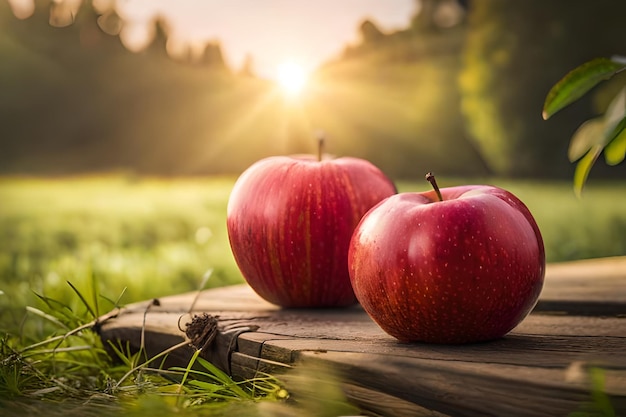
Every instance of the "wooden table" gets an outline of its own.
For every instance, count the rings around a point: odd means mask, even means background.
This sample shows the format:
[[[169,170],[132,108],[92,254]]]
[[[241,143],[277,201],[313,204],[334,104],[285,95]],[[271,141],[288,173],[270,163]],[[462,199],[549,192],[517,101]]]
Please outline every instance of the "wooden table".
[[[544,289],[537,307],[516,329],[502,339],[485,343],[457,346],[418,344],[402,344],[386,334],[357,306],[344,309],[308,310],[284,310],[263,301],[246,284],[166,297],[133,304],[111,312],[101,318],[98,328],[103,341],[122,341],[137,349],[141,344],[142,334],[148,355],[153,355],[191,338],[197,346],[204,346],[202,355],[235,378],[252,378],[265,371],[289,377],[291,368],[325,369],[335,375],[345,395],[366,414],[389,416],[566,416],[591,399],[590,369],[603,369],[604,392],[608,394],[618,415],[626,415],[626,256],[548,265]],[[195,349],[188,345],[169,354],[167,365],[186,366]],[[205,323],[218,326],[211,343],[210,332],[186,335],[186,331],[202,329]]]

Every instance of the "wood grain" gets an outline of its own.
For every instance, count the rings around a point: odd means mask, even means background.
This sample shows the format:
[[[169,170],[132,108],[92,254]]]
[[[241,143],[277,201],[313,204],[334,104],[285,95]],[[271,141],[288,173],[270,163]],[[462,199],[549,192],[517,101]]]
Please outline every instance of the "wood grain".
[[[207,313],[218,318],[218,333],[214,342],[202,355],[236,378],[249,379],[264,371],[288,377],[294,368],[313,365],[326,367],[339,375],[341,385],[346,396],[364,410],[374,415],[534,416],[565,415],[578,409],[590,396],[589,368],[596,367],[604,369],[606,391],[619,414],[626,410],[626,257],[548,265],[542,297],[533,313],[506,337],[492,342],[457,346],[400,343],[386,334],[357,306],[343,309],[301,310],[281,309],[262,300],[246,285],[242,285],[173,296],[133,304],[103,316],[97,328],[106,343],[127,343],[136,349],[140,346],[142,335],[148,355],[154,355],[185,340],[185,325],[197,314]],[[186,345],[169,356],[166,366],[185,366],[195,349]]]

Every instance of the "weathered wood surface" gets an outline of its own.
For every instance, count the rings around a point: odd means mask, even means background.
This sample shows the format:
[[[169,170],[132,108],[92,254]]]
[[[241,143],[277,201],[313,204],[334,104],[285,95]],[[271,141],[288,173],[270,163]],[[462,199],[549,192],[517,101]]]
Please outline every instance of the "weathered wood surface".
[[[582,403],[590,399],[589,368],[597,366],[605,370],[605,388],[619,414],[626,412],[626,256],[597,260],[548,265],[545,284],[540,301],[532,314],[506,337],[492,342],[458,346],[418,344],[402,344],[384,333],[358,306],[345,309],[311,310],[283,310],[260,299],[245,285],[236,286],[166,297],[130,305],[102,317],[98,328],[104,341],[123,342],[139,348],[143,334],[147,354],[153,355],[186,340],[185,325],[204,313],[218,317],[218,331],[214,341],[203,349],[203,356],[237,378],[252,378],[260,372],[283,372],[290,366],[320,365],[337,374],[346,395],[366,412],[389,416],[429,415],[476,416],[559,416],[578,410]],[[169,365],[186,365],[194,351],[190,345],[179,349],[169,356]]]

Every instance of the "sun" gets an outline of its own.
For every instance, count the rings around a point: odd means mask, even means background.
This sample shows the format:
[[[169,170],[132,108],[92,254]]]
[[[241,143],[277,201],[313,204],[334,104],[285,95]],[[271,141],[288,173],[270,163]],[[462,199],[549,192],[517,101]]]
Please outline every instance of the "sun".
[[[294,97],[299,95],[304,89],[307,83],[308,75],[302,66],[293,61],[285,61],[279,65],[277,69],[277,82],[287,97]]]

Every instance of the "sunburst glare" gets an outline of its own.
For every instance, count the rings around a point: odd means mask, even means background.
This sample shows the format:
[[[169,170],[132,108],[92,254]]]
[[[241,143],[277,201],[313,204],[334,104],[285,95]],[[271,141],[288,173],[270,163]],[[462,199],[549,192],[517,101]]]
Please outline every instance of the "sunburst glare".
[[[284,94],[289,97],[296,97],[303,91],[306,86],[308,79],[308,75],[302,66],[293,61],[284,61],[277,67],[277,81]]]

